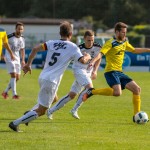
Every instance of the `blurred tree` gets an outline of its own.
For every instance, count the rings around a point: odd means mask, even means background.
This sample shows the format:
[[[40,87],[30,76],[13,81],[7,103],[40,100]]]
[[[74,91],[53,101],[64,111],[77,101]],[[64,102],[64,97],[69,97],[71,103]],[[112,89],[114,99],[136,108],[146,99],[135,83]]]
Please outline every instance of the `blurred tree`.
[[[12,1],[8,0],[0,0],[0,16],[12,17],[13,18],[26,17],[53,18],[60,18],[73,19],[78,20],[87,16],[92,16],[95,27],[101,22],[104,26],[109,27],[113,27],[114,24],[118,21],[122,21],[128,24],[132,25],[139,24],[143,24],[150,23],[149,16],[150,13],[149,0],[110,0],[76,0],[24,0],[16,0]]]
[[[116,22],[121,21],[131,25],[138,24],[142,21],[142,17],[147,14],[146,13],[145,9],[141,6],[141,4],[135,0],[112,0],[111,2],[110,0],[110,5],[109,10],[108,17],[105,17],[104,20],[104,24],[107,24],[109,26],[113,26]]]
[[[30,10],[31,5],[31,1],[29,0],[17,0],[13,1],[7,0],[0,0],[0,15],[3,16],[15,18],[22,17],[27,15],[29,10]]]

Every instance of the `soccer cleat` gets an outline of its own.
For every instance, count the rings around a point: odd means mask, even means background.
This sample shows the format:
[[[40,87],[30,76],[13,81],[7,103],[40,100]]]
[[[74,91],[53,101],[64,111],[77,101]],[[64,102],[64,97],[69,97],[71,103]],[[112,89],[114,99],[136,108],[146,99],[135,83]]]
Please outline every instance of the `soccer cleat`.
[[[79,117],[77,111],[75,111],[71,110],[70,112],[74,118],[79,119],[81,118]]]
[[[9,128],[10,128],[15,131],[18,132],[20,132],[19,127],[19,126],[13,124],[15,123],[11,122],[9,124]]]
[[[48,119],[52,120],[53,118],[53,116],[49,109],[47,111],[47,115]]]
[[[90,90],[89,88],[85,94],[83,94],[82,100],[85,101],[94,94],[92,94],[92,90],[95,88],[90,88]]]
[[[6,92],[4,92],[1,94],[5,100],[6,99],[8,98],[8,93]]]
[[[28,122],[24,124],[27,126],[30,124]],[[24,115],[29,112],[30,111],[26,111],[25,113],[24,111]]]
[[[51,120],[53,120],[53,114],[50,114],[48,118]]]
[[[18,99],[21,98],[17,95],[15,95],[11,98],[14,99]]]

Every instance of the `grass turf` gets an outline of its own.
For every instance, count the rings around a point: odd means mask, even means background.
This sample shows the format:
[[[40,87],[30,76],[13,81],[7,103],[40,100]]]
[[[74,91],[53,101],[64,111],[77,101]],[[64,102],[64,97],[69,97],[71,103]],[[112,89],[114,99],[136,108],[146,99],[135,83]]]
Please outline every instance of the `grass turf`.
[[[9,92],[9,97],[6,101],[0,96],[0,147],[1,150],[34,150],[32,149],[41,150],[41,149],[48,150],[142,150],[149,150],[150,142],[150,132],[149,130],[150,124],[148,123],[144,125],[139,125],[132,122],[133,111],[132,100],[132,96],[131,92],[124,90],[122,96],[118,97],[94,96],[89,99],[79,110],[79,115],[81,119],[79,120],[73,119],[69,112],[75,103],[76,99],[70,102],[62,109],[58,111],[54,114],[54,120],[51,121],[47,119],[46,115],[41,117],[34,121],[30,123],[28,127],[22,124],[20,127],[24,132],[22,133],[18,133],[14,132],[8,128],[9,122],[21,116],[25,111],[31,109],[36,103],[37,95],[39,90],[38,81],[38,77],[41,70],[33,70],[32,75],[27,74],[25,77],[21,77],[20,81],[17,84],[17,93],[21,96],[20,100],[12,100],[11,92]],[[141,110],[146,111],[150,116],[149,105],[150,107],[149,97],[150,93],[149,89],[150,81],[149,79],[150,75],[148,72],[126,72],[130,76],[141,86],[142,90],[141,96],[142,102]],[[65,95],[70,89],[72,83],[74,79],[72,72],[69,70],[67,70],[64,75],[63,79],[59,88],[58,93],[59,98]],[[0,89],[1,93],[6,87],[9,81],[9,75],[7,75],[6,70],[1,69]],[[95,88],[99,88],[108,87],[103,76],[103,72],[98,72],[98,78],[93,82]]]

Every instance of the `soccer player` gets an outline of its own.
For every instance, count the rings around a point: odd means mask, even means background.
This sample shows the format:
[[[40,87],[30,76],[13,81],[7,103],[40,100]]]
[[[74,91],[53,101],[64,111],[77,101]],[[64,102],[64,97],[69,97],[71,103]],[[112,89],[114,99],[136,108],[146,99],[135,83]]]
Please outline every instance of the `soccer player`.
[[[91,58],[89,54],[85,53],[84,56],[82,54],[79,49],[75,44],[70,41],[72,36],[72,27],[70,23],[65,21],[65,22],[61,23],[60,27],[60,31],[61,39],[59,40],[50,40],[33,48],[26,64],[23,68],[24,73],[30,72],[31,74],[31,65],[34,58],[37,52],[47,50],[47,54],[45,64],[43,69],[39,77],[40,93],[39,91],[38,97],[38,101],[39,107],[36,109],[32,111],[27,112],[26,114],[19,118],[9,123],[9,127],[13,130],[17,132],[19,132],[19,125],[21,124],[25,124],[30,122],[45,114],[46,111],[49,107],[53,101],[54,97],[56,94],[61,80],[64,72],[69,64],[73,59],[82,63],[87,63]]]
[[[75,98],[76,95],[80,93],[80,94],[75,105],[71,111],[72,116],[77,119],[81,119],[80,118],[77,112],[78,112],[78,108],[82,105],[83,101],[82,100],[83,93],[90,88],[93,88],[92,80],[90,79],[95,79],[97,76],[97,72],[100,62],[100,58],[94,65],[92,68],[88,69],[87,70],[88,64],[81,64],[80,62],[74,61],[73,66],[74,74],[76,79],[72,85],[70,92],[65,96],[60,99],[56,104],[47,111],[47,115],[49,119],[52,119],[52,114],[56,111],[63,107],[66,103]],[[93,58],[97,56],[99,52],[101,47],[99,44],[95,43],[94,42],[94,32],[90,30],[87,30],[84,35],[84,43],[82,43],[79,47],[82,53],[84,54],[85,52],[91,55],[91,58]],[[85,88],[85,90],[82,89]]]
[[[3,47],[6,48],[6,49],[10,55],[11,59],[12,60],[16,59],[15,58],[9,45],[7,35],[5,30],[1,28],[0,29],[0,59],[1,61],[2,49]]]
[[[103,46],[100,53],[99,53],[97,57],[96,57],[90,62],[89,67],[93,66],[95,61],[105,55],[106,59],[105,76],[107,82],[110,87],[111,88],[95,89],[89,89],[83,96],[83,101],[86,101],[90,96],[95,95],[117,96],[119,96],[122,94],[122,90],[125,89],[127,89],[132,92],[133,96],[132,96],[134,112],[134,115],[140,111],[141,100],[140,95],[141,89],[137,83],[132,79],[128,76],[123,73],[122,71],[122,67],[124,56],[125,51],[128,51],[137,54],[146,52],[150,52],[150,49],[148,48],[134,48],[129,42],[126,37],[127,27],[127,25],[126,24],[122,22],[117,22],[119,23],[116,23],[114,28],[115,34],[115,36],[106,42]],[[133,117],[133,122],[134,120],[134,116]]]
[[[10,75],[10,80],[8,84],[6,89],[3,91],[2,95],[4,99],[7,99],[8,97],[8,92],[11,88],[13,96],[11,97],[14,99],[19,99],[19,97],[16,90],[16,83],[20,78],[21,70],[21,66],[22,64],[22,68],[25,64],[25,45],[24,36],[23,38],[22,34],[24,31],[24,24],[20,22],[17,22],[15,30],[15,32],[8,35],[8,38],[9,44],[15,57],[15,61],[12,61],[9,53],[6,51],[5,55],[5,59],[8,72]],[[22,59],[20,65],[20,53]]]

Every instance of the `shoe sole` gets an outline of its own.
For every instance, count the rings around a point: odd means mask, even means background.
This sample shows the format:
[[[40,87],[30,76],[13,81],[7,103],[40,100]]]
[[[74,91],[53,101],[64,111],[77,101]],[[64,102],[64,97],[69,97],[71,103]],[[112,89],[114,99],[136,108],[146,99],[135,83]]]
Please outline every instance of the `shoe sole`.
[[[81,118],[76,116],[76,114],[75,116],[73,112],[70,112],[73,118],[74,117],[75,119],[79,119]]]
[[[4,99],[7,99],[9,96],[8,95],[6,96],[2,94],[4,93],[1,94]]]
[[[14,131],[17,132],[24,132],[22,131],[21,131],[15,128],[13,124],[12,126],[12,121],[9,125],[9,128]]]
[[[48,119],[53,120],[53,119],[54,118],[49,116],[51,115],[53,114],[51,112],[50,115],[48,113],[48,109],[46,114]]]
[[[47,114],[47,117],[48,119],[53,120],[53,116],[51,116],[52,114],[48,116],[48,114]],[[51,116],[51,117],[50,116]]]
[[[52,117],[48,117],[48,119],[53,120],[53,118]]]

